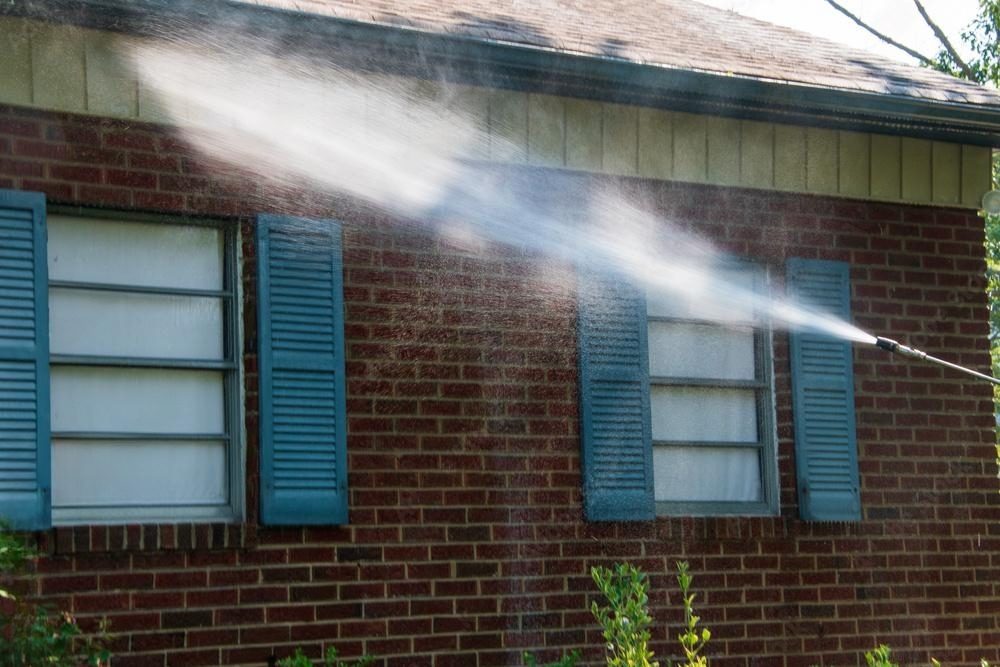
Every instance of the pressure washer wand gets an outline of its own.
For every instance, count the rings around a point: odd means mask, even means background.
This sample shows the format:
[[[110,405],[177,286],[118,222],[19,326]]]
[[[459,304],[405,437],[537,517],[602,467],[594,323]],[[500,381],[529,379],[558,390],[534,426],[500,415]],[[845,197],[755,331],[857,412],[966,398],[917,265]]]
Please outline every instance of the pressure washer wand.
[[[901,344],[894,340],[882,337],[877,337],[875,345],[882,349],[908,357],[932,362],[995,384],[1000,386],[1000,379],[955,364],[930,355],[924,352]]]

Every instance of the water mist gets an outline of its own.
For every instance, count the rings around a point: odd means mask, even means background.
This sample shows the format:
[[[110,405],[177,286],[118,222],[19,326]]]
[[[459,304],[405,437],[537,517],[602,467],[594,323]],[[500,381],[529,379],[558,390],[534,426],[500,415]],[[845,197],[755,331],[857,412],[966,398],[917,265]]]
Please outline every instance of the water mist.
[[[869,334],[844,321],[787,299],[765,296],[726,279],[722,267],[728,259],[708,243],[647,212],[621,192],[607,185],[548,183],[538,174],[490,166],[483,158],[516,153],[516,148],[479,129],[447,88],[436,100],[421,92],[421,83],[389,76],[359,75],[331,64],[322,65],[259,53],[259,44],[245,50],[214,51],[200,44],[145,40],[131,45],[131,57],[142,81],[154,89],[165,112],[181,127],[186,139],[201,152],[272,181],[346,194],[365,200],[401,218],[416,221],[449,236],[486,238],[566,260],[578,266],[616,272],[645,288],[673,294],[696,318],[722,322],[745,319],[746,312],[782,328],[820,333],[856,343],[870,345],[948,366],[996,383],[1000,381]]]

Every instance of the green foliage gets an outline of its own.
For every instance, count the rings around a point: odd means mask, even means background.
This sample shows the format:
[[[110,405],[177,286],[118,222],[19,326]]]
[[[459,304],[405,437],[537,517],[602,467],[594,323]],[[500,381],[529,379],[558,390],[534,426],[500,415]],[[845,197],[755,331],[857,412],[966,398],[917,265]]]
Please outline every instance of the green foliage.
[[[925,65],[939,71],[980,84],[1000,88],[1000,0],[979,0],[978,13],[968,27],[960,34],[962,41],[973,55],[964,62],[957,60],[949,40],[939,34],[939,51],[935,58],[925,61]],[[985,242],[987,291],[989,308],[989,332],[992,372],[995,377],[1000,377],[1000,216],[985,215]],[[992,164],[993,188],[1000,188],[1000,151],[994,151]],[[995,418],[1000,422],[1000,386],[994,385],[993,390]],[[909,49],[876,32],[882,40],[910,53]],[[1000,468],[1000,433],[998,433],[996,460]],[[925,18],[938,34],[939,29],[925,14]],[[870,27],[858,21],[865,27],[874,32]],[[828,0],[830,4],[837,6],[832,0]]]
[[[37,555],[20,537],[0,524],[0,667],[76,667],[83,665],[98,667],[109,664],[110,654],[105,645],[107,637],[103,625],[97,638],[84,637],[80,629],[69,614],[56,612],[48,608],[18,599],[9,589],[8,582],[26,575],[30,563]]]
[[[977,16],[961,35],[962,39],[975,56],[968,63],[972,75],[970,79],[978,83],[985,84],[1000,85],[1000,0],[980,0]],[[963,76],[962,70],[952,57],[946,50],[942,49],[935,59],[934,68],[959,77]]]
[[[278,667],[313,667],[313,663],[303,652],[301,648],[296,648],[296,649],[293,655],[282,659],[277,662]]]
[[[563,656],[557,661],[540,665],[537,661],[533,654],[526,652],[522,654],[524,667],[575,667],[579,661],[581,656],[580,651],[573,651],[572,653]]]
[[[693,605],[695,594],[689,592],[693,578],[689,572],[689,563],[679,561],[676,565],[678,571],[677,578],[682,594],[685,623],[684,631],[678,637],[686,658],[686,667],[707,667],[707,658],[700,653],[711,637],[710,631],[706,627],[699,631],[698,624],[701,618],[694,614]]]
[[[25,609],[18,608],[11,616],[4,614],[0,622],[0,667],[31,667],[43,665],[58,667],[76,667],[83,664],[93,667],[109,664],[110,654],[98,641],[83,637],[80,629],[68,613],[54,613],[40,605]]]
[[[326,652],[323,658],[322,667],[369,667],[374,661],[374,657],[366,655],[353,662],[347,662],[339,659],[336,647],[329,647]],[[296,648],[295,653],[291,656],[282,659],[277,662],[277,667],[314,667],[313,663],[303,652],[301,648]]]
[[[974,20],[961,34],[962,40],[974,55],[967,63],[971,72],[970,80],[978,83],[1000,88],[1000,0],[979,0],[979,10]],[[994,376],[1000,377],[1000,216],[985,215],[985,244],[987,268],[986,272],[990,325],[990,341],[992,372]],[[963,78],[963,71],[948,52],[942,48],[935,61],[933,68]],[[1000,152],[994,152],[993,167],[993,188],[1000,187]],[[1000,415],[1000,386],[993,385],[995,414]],[[1000,466],[1000,444],[996,452],[998,466]]]
[[[5,526],[0,523],[0,578],[0,598],[15,600],[14,595],[6,588],[4,581],[25,571],[29,562],[33,556],[33,553],[22,540],[21,540]]]
[[[891,658],[891,650],[888,646],[883,644],[877,648],[865,653],[864,656],[868,667],[899,667],[898,663],[894,662]],[[943,667],[940,661],[932,657],[930,660],[932,667]],[[990,667],[990,663],[985,659],[980,659],[980,667]]]
[[[899,667],[898,663],[893,662],[891,658],[891,650],[887,645],[883,644],[878,647],[865,653],[864,656],[868,667]]]
[[[653,652],[648,649],[652,619],[648,611],[648,580],[642,571],[631,564],[621,563],[609,568],[595,566],[592,570],[592,577],[607,601],[607,605],[601,606],[595,601],[591,607],[592,613],[602,627],[607,650],[606,657],[608,667],[658,667],[658,663],[653,661]]]
[[[1000,0],[979,0],[979,10],[974,20],[961,34],[962,40],[974,56],[967,63],[971,72],[970,79],[976,83],[1000,87]],[[1000,378],[1000,216],[985,214],[986,287],[989,306],[991,362],[993,375]],[[964,77],[963,71],[948,52],[943,47],[935,60],[934,68],[958,77]],[[1000,152],[994,152],[992,168],[993,188],[1000,187]],[[1000,386],[993,385],[995,413],[1000,415]],[[997,462],[1000,466],[1000,446],[997,450]]]

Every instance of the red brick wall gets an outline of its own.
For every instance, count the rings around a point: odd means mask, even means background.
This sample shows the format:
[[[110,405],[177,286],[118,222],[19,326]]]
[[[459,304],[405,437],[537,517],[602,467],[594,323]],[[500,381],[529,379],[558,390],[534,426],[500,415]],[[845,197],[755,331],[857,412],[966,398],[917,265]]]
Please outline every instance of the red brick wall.
[[[279,530],[247,525],[99,526],[56,530],[40,537],[50,553],[40,564],[40,595],[76,612],[85,624],[107,615],[115,635],[116,666],[264,665],[274,649],[283,656],[300,644],[314,654],[327,642],[349,655],[371,653],[392,666],[513,666],[524,648],[554,657],[561,649],[584,648],[591,665],[601,663],[601,637],[586,608],[594,597],[590,566],[627,558],[651,573],[655,649],[662,659],[674,654],[680,617],[672,563],[690,560],[701,614],[713,634],[708,655],[720,665],[846,665],[880,642],[891,644],[904,662],[925,663],[930,655],[952,664],[1000,659],[1000,522],[989,388],[924,365],[859,348],[855,356],[858,427],[865,521],[851,524],[820,524],[797,521],[786,335],[774,335],[782,516],[771,518],[685,518],[635,524],[587,524],[581,519],[572,273],[566,265],[497,245],[464,246],[333,198],[281,191],[197,160],[178,141],[150,126],[0,108],[0,187],[45,191],[53,203],[238,218],[266,208],[335,216],[344,221],[351,514],[349,527]],[[981,220],[969,212],[728,189],[632,182],[631,186],[676,221],[712,237],[726,249],[769,263],[779,283],[785,256],[822,257],[852,261],[855,320],[869,330],[905,339],[928,352],[984,370],[987,366]],[[251,222],[243,218],[247,467],[256,470],[256,383]],[[249,507],[256,505],[256,472],[249,473]]]

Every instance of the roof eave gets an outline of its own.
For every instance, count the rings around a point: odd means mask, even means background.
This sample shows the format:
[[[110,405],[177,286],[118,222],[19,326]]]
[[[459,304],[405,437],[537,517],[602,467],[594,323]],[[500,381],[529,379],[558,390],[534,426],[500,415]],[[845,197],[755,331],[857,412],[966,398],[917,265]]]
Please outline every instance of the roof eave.
[[[556,94],[675,110],[794,124],[899,135],[959,143],[1000,147],[1000,107],[835,88],[676,68],[517,43],[494,41],[463,35],[433,32],[412,27],[378,24],[225,0],[26,0],[12,4],[0,4],[0,13],[140,34],[155,34],[167,25],[179,30],[209,26],[242,30],[267,38],[294,34],[294,48],[330,52],[358,67],[378,66],[417,76],[427,76],[457,82]]]
[[[478,63],[487,62],[495,73],[493,79],[502,85],[615,102],[637,104],[680,111],[812,126],[898,135],[959,143],[1000,147],[1000,107],[831,88],[733,75],[681,69],[604,57],[586,56],[519,45],[479,42],[464,46]]]

